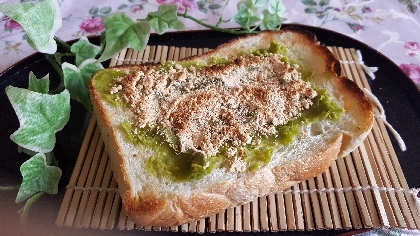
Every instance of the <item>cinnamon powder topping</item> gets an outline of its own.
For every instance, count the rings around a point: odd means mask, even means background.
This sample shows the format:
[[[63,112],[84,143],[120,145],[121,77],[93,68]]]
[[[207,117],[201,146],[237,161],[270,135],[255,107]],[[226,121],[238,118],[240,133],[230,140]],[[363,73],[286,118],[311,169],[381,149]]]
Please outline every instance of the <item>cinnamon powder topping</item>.
[[[281,61],[281,55],[269,54],[265,56],[250,56],[237,59],[228,65],[216,65],[199,69],[192,68],[184,68],[177,63],[167,70],[142,66],[135,72],[124,78],[116,81],[110,92],[123,91],[123,97],[136,114],[134,123],[137,127],[154,126],[162,127],[177,137],[179,141],[175,151],[184,152],[190,150],[202,153],[207,156],[216,155],[223,144],[228,143],[232,146],[237,146],[255,143],[255,137],[276,134],[275,126],[286,124],[291,119],[298,116],[303,109],[308,109],[312,103],[311,99],[317,95],[308,82],[302,81],[295,67]]]

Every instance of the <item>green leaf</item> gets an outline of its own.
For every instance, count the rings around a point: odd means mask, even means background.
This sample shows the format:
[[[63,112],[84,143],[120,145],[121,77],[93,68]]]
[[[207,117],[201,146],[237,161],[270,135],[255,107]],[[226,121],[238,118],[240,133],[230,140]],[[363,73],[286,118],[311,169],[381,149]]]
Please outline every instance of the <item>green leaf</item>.
[[[71,46],[71,52],[75,53],[76,55],[76,66],[80,66],[81,63],[87,59],[94,58],[98,55],[101,50],[102,49],[98,46],[89,42],[89,40],[84,36]]]
[[[322,0],[319,2],[319,6],[323,7],[324,6],[329,5],[330,1],[331,0]]]
[[[261,10],[265,7],[268,2],[268,0],[243,0],[239,2],[238,3],[237,7],[239,11],[241,7],[245,7],[245,9],[256,12],[257,11]]]
[[[21,146],[32,151],[46,153],[52,150],[56,141],[55,133],[61,130],[69,120],[70,114],[70,95],[67,89],[59,94],[53,95],[37,93],[26,89],[9,86],[4,89],[18,117],[20,125],[19,129],[13,133],[10,137],[12,141]]]
[[[309,7],[304,10],[306,12],[304,13],[312,14],[317,12],[317,9],[314,7]]]
[[[325,18],[326,14],[322,12],[323,13],[319,13],[315,14],[317,18],[321,19]]]
[[[199,7],[199,10],[204,13],[207,14],[208,13],[208,9],[206,8]]]
[[[128,8],[128,5],[124,4],[123,4],[119,6],[118,9],[119,10],[123,10]]]
[[[184,29],[184,24],[179,20],[177,15],[178,7],[177,5],[160,5],[157,12],[153,12],[149,13],[146,19],[150,24],[152,28],[156,31],[156,33],[160,35],[164,33],[168,30],[170,29],[174,29],[179,30]]]
[[[30,156],[33,156],[37,154],[37,152],[35,152],[20,146],[18,146],[18,153],[24,153]]]
[[[91,15],[95,15],[98,14],[99,10],[99,8],[95,6],[93,7],[89,10],[89,14]]]
[[[205,7],[206,5],[206,1],[202,0],[198,0],[200,1],[197,1],[197,5],[200,7]]]
[[[315,6],[318,4],[313,0],[302,0],[302,3],[307,6]]]
[[[113,9],[109,6],[105,7],[104,7],[100,9],[100,13],[105,15],[110,13],[112,10]]]
[[[106,41],[105,48],[101,56],[98,60],[100,62],[104,61],[112,57],[116,53],[126,48],[130,47],[140,51],[144,49],[149,38],[150,32],[150,24],[145,21],[135,22],[129,17],[123,13],[112,13],[104,17],[105,32],[106,36]]]
[[[408,4],[407,7],[408,11],[412,12],[410,13],[415,13],[416,12],[418,7],[417,6],[417,5],[412,4]]]
[[[269,13],[274,14],[280,17],[280,18],[283,17],[284,14],[286,10],[285,4],[284,6],[281,0],[277,0],[275,1],[271,1],[268,9]],[[282,23],[281,21],[280,23]]]
[[[29,84],[28,89],[32,91],[44,94],[48,94],[49,90],[49,76],[47,75],[42,78],[38,79],[37,78],[33,73],[32,70],[29,74]]]
[[[255,2],[252,0],[245,0],[247,1],[242,1],[238,3],[238,10],[237,14],[233,16],[234,21],[244,28],[248,29],[253,25],[260,22],[262,17],[258,13],[255,8]]]
[[[207,7],[212,10],[220,9],[222,6],[218,4],[211,4]]]
[[[57,63],[60,64],[62,63],[62,54],[58,52],[55,52],[53,55]]]
[[[263,12],[263,19],[260,25],[260,29],[263,30],[274,30],[278,29],[279,25],[281,24],[282,18],[276,14],[272,14],[267,10]]]
[[[92,111],[92,107],[90,99],[89,89],[88,86],[90,81],[93,74],[102,69],[104,67],[94,59],[88,59],[81,64],[79,68],[69,63],[63,63],[62,66],[64,77],[64,83],[66,87],[70,93],[71,98],[82,103],[88,111]]]
[[[268,0],[253,0],[252,2],[252,6],[255,8],[261,9],[265,7],[265,6],[268,2]]]
[[[55,166],[49,166],[47,163],[45,154],[39,153],[34,156],[22,164],[20,168],[21,173],[23,177],[23,180],[18,192],[15,202],[18,203],[23,201],[27,199],[33,195],[39,192],[45,192],[51,194],[56,194],[58,191],[58,184],[61,177],[62,173],[61,169]]]
[[[61,10],[57,0],[45,0],[38,3],[8,3],[0,4],[0,12],[1,12],[17,22],[22,26],[26,33],[28,43],[36,50],[43,53],[53,54],[57,49],[57,45],[53,38],[56,32],[61,28],[62,22]]]

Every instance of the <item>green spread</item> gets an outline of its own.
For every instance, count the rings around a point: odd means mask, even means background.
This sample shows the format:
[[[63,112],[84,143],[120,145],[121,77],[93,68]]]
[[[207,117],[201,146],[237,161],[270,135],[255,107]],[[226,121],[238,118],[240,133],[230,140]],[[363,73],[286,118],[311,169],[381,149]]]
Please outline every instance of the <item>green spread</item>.
[[[148,127],[140,129],[135,127],[129,122],[122,122],[121,126],[129,141],[139,146],[139,148],[154,150],[155,154],[150,157],[145,166],[146,170],[151,174],[156,176],[170,179],[179,182],[202,178],[213,171],[214,169],[228,166],[227,161],[232,159],[228,154],[229,144],[224,145],[216,156],[206,157],[202,154],[193,152],[177,153],[166,140],[159,134],[163,132],[158,127],[150,128]],[[235,147],[237,155],[247,166],[247,170],[252,171],[256,170],[269,162],[274,151],[280,147],[291,143],[296,135],[298,135],[303,124],[325,118],[336,120],[340,119],[345,110],[331,100],[329,95],[326,90],[315,89],[319,95],[312,100],[313,104],[309,109],[302,111],[301,116],[290,121],[285,125],[276,126],[277,133],[275,136],[259,137],[260,143],[251,145]],[[112,104],[117,105],[123,103],[123,101],[118,101],[119,92],[113,95],[109,92],[115,78],[126,75],[126,72],[115,70],[102,70],[96,75],[92,85]],[[268,53],[278,53],[285,55],[287,51],[285,47],[274,42],[272,42],[267,50],[254,50],[250,52],[255,55],[264,55]],[[191,66],[200,68],[207,65],[193,61],[191,62],[184,62],[180,65],[187,68]],[[227,59],[219,58],[213,58],[212,64],[225,64],[229,62]],[[310,73],[302,73],[303,79],[308,81]],[[172,64],[168,63],[161,64],[163,68],[169,68]]]
[[[95,76],[96,80],[95,78],[92,82],[92,85],[96,88],[97,92],[98,90],[104,98],[113,105],[116,106],[120,105],[121,103],[122,102],[117,99],[121,96],[121,91],[115,94],[110,94],[110,89],[113,83],[114,83],[114,79],[118,77],[126,76],[127,74],[126,72],[117,70],[100,70]]]

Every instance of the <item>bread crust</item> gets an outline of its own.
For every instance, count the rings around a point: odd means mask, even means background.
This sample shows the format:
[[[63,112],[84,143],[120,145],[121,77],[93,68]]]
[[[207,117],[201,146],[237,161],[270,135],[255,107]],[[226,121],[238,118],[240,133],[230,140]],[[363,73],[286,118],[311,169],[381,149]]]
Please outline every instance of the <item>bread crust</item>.
[[[323,68],[314,68],[320,70],[322,74],[328,74],[335,78],[327,83],[332,83],[337,91],[333,91],[333,96],[349,96],[349,100],[343,99],[343,105],[346,111],[351,111],[353,116],[362,117],[358,119],[358,124],[354,130],[346,131],[337,130],[325,143],[316,150],[301,158],[288,160],[277,165],[268,165],[261,168],[252,173],[248,173],[232,181],[221,181],[200,189],[192,193],[170,193],[162,194],[152,187],[146,187],[140,192],[135,192],[129,177],[128,168],[124,163],[125,156],[122,144],[118,142],[118,131],[112,124],[110,114],[105,105],[100,93],[90,86],[91,98],[98,125],[101,131],[104,142],[111,159],[113,173],[119,185],[119,192],[122,197],[123,207],[130,219],[138,225],[143,226],[174,226],[204,218],[220,212],[225,209],[249,202],[259,197],[272,193],[278,192],[292,186],[304,180],[315,177],[323,172],[339,157],[345,156],[361,143],[373,125],[373,108],[360,89],[356,84],[341,75],[340,65],[329,50],[318,42],[315,35],[307,31],[290,27],[280,32],[261,32],[258,36],[252,35],[241,37],[218,47],[204,56],[195,56],[187,60],[208,60],[212,57],[217,56],[235,57],[244,49],[237,45],[248,44],[256,38],[268,42],[278,39],[279,35],[286,37],[293,37],[296,41],[289,41],[290,45],[302,44],[314,54],[323,58]],[[120,66],[119,69],[135,68],[132,66]]]

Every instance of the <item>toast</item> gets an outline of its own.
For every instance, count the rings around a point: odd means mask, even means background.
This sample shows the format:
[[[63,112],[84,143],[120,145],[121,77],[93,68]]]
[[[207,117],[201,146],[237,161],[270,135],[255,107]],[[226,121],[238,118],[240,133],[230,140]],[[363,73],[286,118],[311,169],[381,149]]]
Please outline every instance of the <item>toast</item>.
[[[340,65],[329,50],[318,42],[312,33],[295,28],[287,28],[279,31],[266,31],[241,37],[226,43],[205,54],[185,59],[180,63],[167,62],[159,64],[122,66],[105,69],[95,74],[90,85],[91,100],[100,130],[111,161],[112,168],[123,203],[123,207],[130,219],[140,226],[175,226],[210,216],[228,208],[249,202],[258,197],[277,192],[324,172],[336,159],[347,155],[363,141],[372,127],[374,118],[373,108],[357,85],[341,75]],[[318,119],[307,119],[303,114],[323,96],[329,97],[339,115],[335,118],[331,111],[321,112]],[[277,139],[281,129],[292,130],[292,138]],[[267,80],[280,75],[280,82],[270,82],[263,87],[259,87],[262,80]],[[181,170],[166,169],[167,164],[178,161],[182,163],[175,167]],[[294,84],[301,89],[289,93],[289,84]],[[192,78],[202,78],[204,83],[187,82]],[[278,106],[278,97],[284,97],[282,106]],[[292,128],[291,123],[298,124],[297,132]],[[235,88],[236,94],[230,90],[226,92],[227,88]],[[295,103],[292,108],[288,108],[291,101]],[[263,103],[267,104],[265,108],[258,107]],[[171,88],[165,92],[156,90]],[[217,101],[226,105],[221,108]],[[235,109],[226,111],[227,106]],[[156,99],[151,101],[150,93]],[[248,160],[248,155],[255,159]]]

